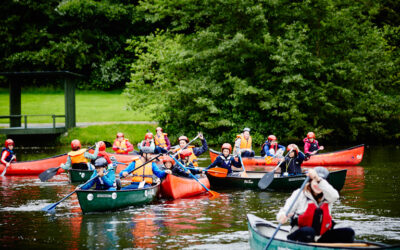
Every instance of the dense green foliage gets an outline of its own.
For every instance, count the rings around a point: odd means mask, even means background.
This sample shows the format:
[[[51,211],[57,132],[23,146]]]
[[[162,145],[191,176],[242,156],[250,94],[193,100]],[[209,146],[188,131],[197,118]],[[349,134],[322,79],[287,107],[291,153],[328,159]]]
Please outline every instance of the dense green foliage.
[[[155,0],[142,2],[138,9],[144,12],[147,21],[156,22],[165,27],[163,31],[158,30],[149,36],[131,39],[129,49],[139,57],[132,65],[132,74],[127,93],[132,96],[143,95],[132,100],[132,105],[147,104],[150,99],[159,104],[155,109],[157,119],[172,133],[186,133],[201,130],[215,138],[217,143],[233,140],[235,135],[244,127],[251,127],[255,141],[261,143],[266,136],[272,133],[287,140],[299,140],[309,131],[315,131],[319,137],[344,142],[392,139],[400,136],[398,131],[400,112],[398,44],[399,38],[398,27],[385,24],[379,17],[385,3],[362,1],[356,2],[347,0],[295,1],[284,0],[270,1],[212,0],[204,1]]]

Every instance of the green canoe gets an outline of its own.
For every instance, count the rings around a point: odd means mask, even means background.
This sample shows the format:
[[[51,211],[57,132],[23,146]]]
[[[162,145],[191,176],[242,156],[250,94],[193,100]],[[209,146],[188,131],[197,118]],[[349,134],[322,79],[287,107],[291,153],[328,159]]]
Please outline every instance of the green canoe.
[[[79,203],[83,213],[96,212],[109,211],[127,207],[131,206],[147,204],[155,200],[158,196],[160,188],[160,184],[159,183],[151,187],[139,189],[125,190],[104,191],[100,190],[77,190],[76,192],[78,197]]]
[[[259,189],[258,184],[259,180],[268,172],[252,171],[246,171],[247,177],[236,176],[216,177],[209,173],[206,174],[210,182],[212,188],[226,188],[255,189]],[[272,182],[268,187],[267,190],[291,191],[295,190],[300,187],[306,178],[306,175],[296,175],[298,176],[275,177]],[[342,170],[330,172],[327,180],[336,190],[340,191],[343,187],[346,179],[347,169]]]
[[[72,169],[68,170],[69,174],[70,182],[73,183],[83,183],[89,180],[92,175],[94,170],[85,170]]]
[[[384,249],[391,246],[379,243],[374,243],[363,241],[356,241],[353,243],[305,243],[296,241],[292,241],[287,239],[287,235],[289,234],[289,230],[280,228],[268,249],[272,250],[275,249],[289,249],[308,250],[331,249]],[[248,227],[250,236],[249,238],[250,248],[254,250],[265,249],[265,248],[276,229],[277,225],[258,217],[251,214],[247,214],[248,222]]]

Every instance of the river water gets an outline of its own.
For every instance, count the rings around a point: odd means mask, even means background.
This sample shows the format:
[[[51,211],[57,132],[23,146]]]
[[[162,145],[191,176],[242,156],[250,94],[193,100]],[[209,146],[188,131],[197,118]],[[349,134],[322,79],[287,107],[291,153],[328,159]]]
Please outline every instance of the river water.
[[[246,214],[251,213],[274,222],[276,213],[290,195],[290,193],[243,190],[217,190],[221,194],[220,198],[209,200],[208,195],[176,200],[161,200],[149,205],[138,207],[131,207],[120,211],[94,214],[82,214],[77,198],[73,195],[57,206],[55,215],[49,215],[41,211],[43,207],[59,200],[74,190],[75,186],[69,183],[67,175],[63,174],[54,177],[50,182],[43,183],[35,176],[18,177],[14,176],[0,178],[0,247],[5,248],[20,248],[97,249],[134,248],[183,249],[249,249]],[[355,230],[357,239],[381,242],[392,244],[400,244],[400,147],[366,147],[364,158],[359,166],[343,167],[334,167],[329,170],[348,168],[347,179],[340,198],[334,205],[333,216],[338,226],[350,226]],[[68,151],[68,148],[38,148],[34,149],[16,150],[19,160],[37,159],[59,154]],[[200,160],[200,166],[208,166],[210,159],[208,154],[204,154]]]

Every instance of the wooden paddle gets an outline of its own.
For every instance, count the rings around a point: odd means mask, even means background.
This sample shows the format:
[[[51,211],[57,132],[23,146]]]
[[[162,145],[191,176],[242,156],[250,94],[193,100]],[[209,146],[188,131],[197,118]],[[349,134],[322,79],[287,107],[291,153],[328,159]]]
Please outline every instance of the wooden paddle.
[[[238,157],[240,161],[243,171],[241,175],[243,177],[248,177],[248,176],[245,169],[241,156],[240,152],[239,151],[238,149],[237,151]]]
[[[44,211],[48,213],[55,213],[55,207],[63,201],[69,197],[77,191],[77,189],[74,190],[74,191],[70,193],[59,201],[55,203],[48,205],[41,210]],[[97,175],[90,179],[82,185],[80,186],[83,186],[90,182],[91,181],[98,177],[98,174],[95,174]],[[108,170],[107,173],[106,171],[104,175],[106,175],[108,174]]]
[[[170,155],[171,158],[182,168],[187,172],[188,172],[190,176],[196,180],[203,188],[207,190],[212,197],[213,198],[215,198],[219,196],[219,193],[211,190],[209,189],[195,177],[196,176],[192,174],[180,161],[173,156]]]
[[[285,157],[293,150],[290,150],[285,156],[282,161],[280,161],[278,165],[270,172],[266,173],[260,180],[258,183],[258,187],[263,190],[267,188],[271,183],[273,181],[275,172],[285,160]]]
[[[286,212],[285,215],[287,217],[297,200],[300,195],[306,184],[309,180],[310,178],[311,177],[307,176],[302,185],[299,191],[289,208]],[[283,223],[279,223],[279,224],[269,241],[265,248],[265,249],[269,249],[268,248],[272,242],[275,236],[279,230],[282,224]]]
[[[46,182],[47,181],[56,175],[58,171],[61,167],[56,167],[54,168],[50,168],[39,174],[39,178],[42,182]],[[106,141],[104,141],[106,147],[110,147],[113,145],[110,142]],[[94,145],[90,147],[87,149],[92,149],[96,146]]]
[[[210,175],[217,177],[222,177],[222,178],[227,176],[228,170],[228,169],[216,167],[213,167],[215,168],[207,169],[202,170],[210,173]],[[196,170],[196,168],[191,168],[187,167],[187,169],[191,169]]]

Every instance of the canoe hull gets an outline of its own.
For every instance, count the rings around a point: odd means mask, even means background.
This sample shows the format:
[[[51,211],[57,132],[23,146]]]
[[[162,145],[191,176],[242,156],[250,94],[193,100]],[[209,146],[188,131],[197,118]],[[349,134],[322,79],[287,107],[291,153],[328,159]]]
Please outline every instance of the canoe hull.
[[[68,170],[70,182],[73,183],[83,183],[89,180],[92,175],[94,171],[95,170],[85,170],[72,169]],[[126,168],[126,165],[117,165],[117,169],[116,174],[120,173],[122,170]]]
[[[6,176],[17,175],[38,175],[43,172],[50,168],[59,167],[61,163],[65,163],[67,160],[67,154],[61,154],[63,155],[58,155],[43,159],[28,161],[14,162],[8,167],[6,172]],[[132,159],[138,156],[133,155],[128,155],[114,154],[110,153],[110,156],[114,156],[118,162],[127,163],[132,162]],[[0,164],[0,173],[2,173],[5,167],[3,164]],[[57,174],[64,172],[64,170],[60,168]]]
[[[176,199],[195,196],[203,193],[207,191],[195,180],[191,178],[179,177],[174,175],[168,174],[166,179],[162,181],[161,186],[161,193],[162,197],[172,199]],[[200,182],[208,188],[210,188],[210,183],[207,177],[205,176],[201,178],[198,178]]]
[[[263,174],[267,173],[269,172],[263,172],[247,171],[248,177],[233,176],[221,177],[217,177],[207,174],[212,188],[226,188],[249,189],[259,190],[258,183],[261,178]],[[298,187],[299,189],[306,178],[306,175],[297,175],[299,176],[279,177],[275,177],[271,184],[268,186],[268,190],[291,191],[296,190]],[[328,181],[336,190],[340,191],[343,187],[346,179],[347,169],[342,170],[330,172],[328,177]],[[252,177],[253,174],[257,174],[259,177]]]
[[[302,163],[302,166],[351,166],[359,164],[362,161],[364,152],[364,145],[360,145],[354,147],[343,150],[327,153],[323,153],[312,156],[309,160]],[[278,159],[274,158],[266,158],[259,156],[253,157],[242,157],[243,164],[253,166],[257,165],[266,166],[276,166],[278,163]],[[220,152],[210,149],[209,151],[210,153],[211,161],[214,162],[216,158],[220,153]]]
[[[287,240],[288,231],[280,229],[276,235],[274,239],[268,249],[302,249],[306,250],[333,249],[383,249],[388,247],[388,245],[378,243],[374,243],[363,241],[357,241],[353,244],[349,244],[343,243],[342,246],[337,246],[341,243],[325,244],[315,245],[304,243]],[[254,250],[261,250],[265,248],[269,241],[272,235],[276,231],[277,226],[265,220],[251,214],[247,214],[248,222],[248,228],[250,236],[249,238],[250,248]]]
[[[131,190],[105,191],[93,190],[79,190],[75,193],[77,193],[78,199],[81,209],[83,213],[96,212],[111,211],[132,206],[137,206],[151,203],[157,198],[160,188],[160,184],[147,188]]]

